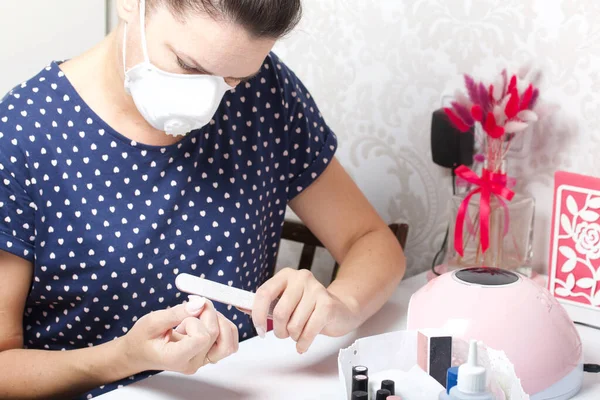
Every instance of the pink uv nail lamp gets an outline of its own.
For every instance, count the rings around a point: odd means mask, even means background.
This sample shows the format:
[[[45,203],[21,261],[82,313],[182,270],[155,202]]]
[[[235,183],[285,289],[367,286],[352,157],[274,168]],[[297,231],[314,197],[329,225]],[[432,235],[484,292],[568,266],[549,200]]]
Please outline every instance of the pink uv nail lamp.
[[[583,379],[583,366],[582,343],[576,328],[564,309],[546,289],[524,276],[508,271],[490,268],[468,268],[447,273],[432,280],[412,296],[408,312],[408,330],[434,328],[443,329],[455,336],[468,341],[472,339],[483,341],[488,347],[504,351],[514,366],[523,388],[532,400],[568,400],[579,392]]]

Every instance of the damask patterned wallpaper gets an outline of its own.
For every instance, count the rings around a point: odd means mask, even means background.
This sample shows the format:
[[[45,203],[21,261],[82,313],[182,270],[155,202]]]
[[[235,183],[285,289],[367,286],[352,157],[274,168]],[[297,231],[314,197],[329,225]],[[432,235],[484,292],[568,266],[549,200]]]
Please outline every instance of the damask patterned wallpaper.
[[[341,138],[338,157],[387,222],[405,221],[411,224],[407,250],[409,276],[426,270],[440,246],[445,232],[451,184],[449,173],[431,163],[429,133],[432,111],[440,106],[441,98],[462,87],[461,74],[466,72],[489,81],[505,67],[515,71],[530,60],[543,71],[542,93],[538,111],[543,118],[511,155],[508,172],[518,178],[518,189],[536,197],[534,260],[536,269],[545,270],[547,263],[552,197],[553,174],[558,169],[598,175],[600,147],[600,23],[600,1],[589,0],[304,0],[305,16],[299,29],[277,46],[276,51],[295,71],[311,90],[328,122]],[[284,244],[279,265],[293,264],[297,258],[298,247]],[[331,267],[326,256],[320,255],[316,263]],[[328,272],[317,270],[316,275],[326,277]]]

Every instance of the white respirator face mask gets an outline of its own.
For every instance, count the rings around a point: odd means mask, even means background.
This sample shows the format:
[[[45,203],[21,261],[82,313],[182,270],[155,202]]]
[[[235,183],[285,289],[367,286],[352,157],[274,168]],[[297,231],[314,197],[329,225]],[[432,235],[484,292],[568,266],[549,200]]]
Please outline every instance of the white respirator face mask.
[[[214,115],[226,91],[234,88],[221,77],[206,75],[196,75],[176,74],[163,71],[152,64],[149,59],[145,33],[145,0],[140,0],[140,19],[141,39],[144,61],[127,70],[126,61],[127,23],[125,24],[123,44],[123,60],[125,75],[124,85],[126,90],[132,97],[137,108],[146,121],[155,128],[173,136],[184,135],[193,130],[198,129],[208,124]]]

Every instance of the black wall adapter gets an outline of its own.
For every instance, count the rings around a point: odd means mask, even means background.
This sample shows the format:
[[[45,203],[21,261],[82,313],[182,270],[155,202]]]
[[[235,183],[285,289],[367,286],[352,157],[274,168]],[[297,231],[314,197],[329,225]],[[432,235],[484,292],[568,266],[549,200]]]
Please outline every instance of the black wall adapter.
[[[474,148],[474,131],[472,127],[469,132],[462,132],[453,126],[443,109],[433,111],[431,129],[431,140],[432,158],[434,163],[440,166],[454,170],[461,165],[471,166],[473,164]]]

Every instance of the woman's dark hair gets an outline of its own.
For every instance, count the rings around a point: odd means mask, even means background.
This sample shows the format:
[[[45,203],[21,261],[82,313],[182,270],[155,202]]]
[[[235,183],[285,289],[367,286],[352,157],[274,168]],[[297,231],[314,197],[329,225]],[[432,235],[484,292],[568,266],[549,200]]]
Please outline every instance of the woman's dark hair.
[[[208,13],[212,18],[228,20],[239,24],[247,29],[253,36],[260,37],[279,38],[287,34],[297,25],[301,18],[302,12],[301,0],[149,0],[150,6],[159,3],[166,4],[177,16],[184,17],[189,11],[196,11]]]

